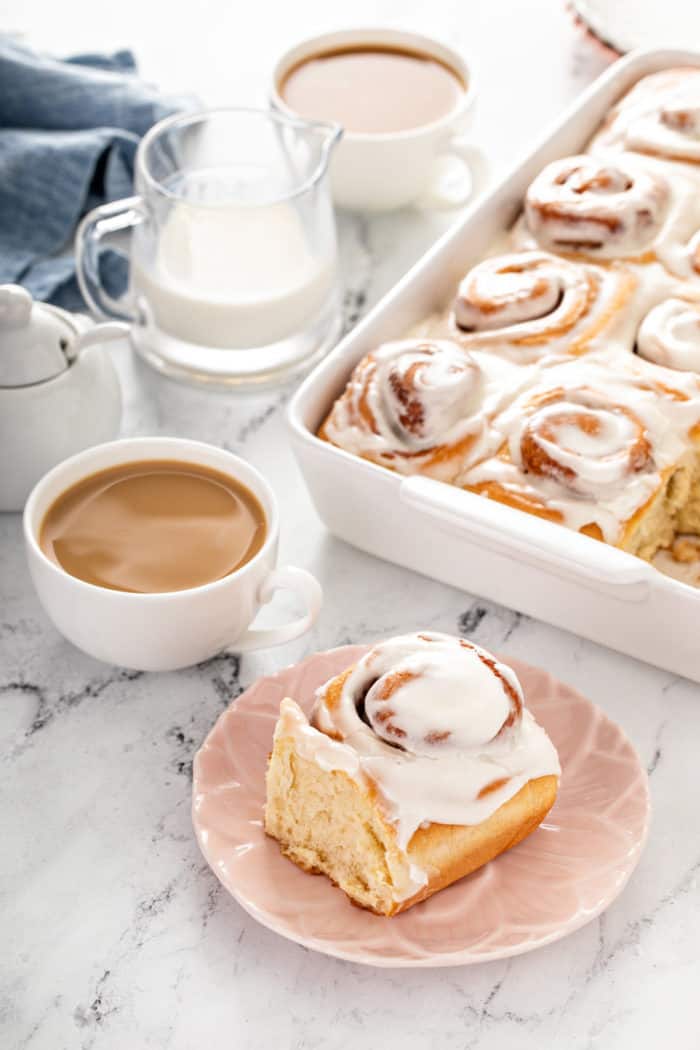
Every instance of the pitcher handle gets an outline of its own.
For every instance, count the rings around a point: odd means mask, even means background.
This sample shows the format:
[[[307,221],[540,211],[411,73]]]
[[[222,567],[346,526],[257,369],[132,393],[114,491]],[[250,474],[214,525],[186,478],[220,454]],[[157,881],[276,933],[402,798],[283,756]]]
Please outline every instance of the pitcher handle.
[[[106,236],[133,228],[145,219],[144,205],[140,196],[133,196],[97,207],[88,213],[81,222],[76,233],[75,246],[77,280],[82,294],[91,312],[99,318],[133,322],[139,320],[137,307],[130,292],[121,300],[113,299],[102,285],[99,272],[99,260],[102,239]]]

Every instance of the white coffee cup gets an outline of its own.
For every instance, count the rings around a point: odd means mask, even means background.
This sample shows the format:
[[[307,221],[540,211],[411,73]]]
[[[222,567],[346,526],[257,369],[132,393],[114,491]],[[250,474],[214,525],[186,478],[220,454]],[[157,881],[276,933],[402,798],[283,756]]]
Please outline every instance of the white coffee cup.
[[[272,107],[288,115],[296,115],[283,99],[280,90],[286,75],[294,67],[310,57],[335,50],[366,46],[381,46],[425,54],[436,59],[454,70],[467,87],[455,108],[437,121],[404,131],[381,133],[361,133],[346,131],[337,147],[330,166],[333,199],[338,206],[352,210],[375,212],[394,209],[414,203],[435,207],[454,207],[463,205],[486,181],[486,164],[483,152],[462,137],[472,121],[476,93],[473,72],[463,57],[442,43],[419,34],[385,28],[358,28],[328,33],[304,40],[285,52],[274,66],[270,94]],[[455,157],[461,162],[457,180],[452,174]]]
[[[323,599],[320,584],[305,570],[292,567],[276,568],[279,532],[279,511],[273,491],[260,473],[239,457],[212,445],[178,438],[133,438],[101,444],[73,456],[49,471],[33,488],[25,507],[23,522],[29,568],[39,599],[58,630],[77,647],[105,662],[139,670],[158,671],[173,670],[199,663],[231,647],[236,652],[279,645],[305,633],[316,620]],[[78,481],[104,469],[131,462],[151,459],[177,460],[211,468],[227,474],[251,490],[264,508],[267,525],[266,541],[253,558],[228,576],[204,585],[168,593],[138,594],[107,589],[88,583],[67,573],[47,556],[40,547],[39,532],[46,513],[56,498]],[[281,627],[250,628],[260,608],[278,588],[296,591],[306,605],[306,614]]]

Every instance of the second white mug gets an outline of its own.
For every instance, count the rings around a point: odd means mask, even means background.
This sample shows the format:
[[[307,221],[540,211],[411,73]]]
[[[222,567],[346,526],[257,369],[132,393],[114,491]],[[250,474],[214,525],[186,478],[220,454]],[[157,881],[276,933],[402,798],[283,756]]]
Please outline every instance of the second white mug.
[[[305,570],[293,567],[277,568],[279,514],[275,496],[263,476],[245,461],[215,446],[184,439],[147,437],[121,440],[95,446],[66,460],[47,473],[34,488],[26,504],[23,524],[30,574],[43,607],[60,632],[76,646],[99,660],[133,669],[152,671],[173,670],[199,663],[230,647],[237,652],[279,645],[305,633],[315,621],[323,599],[320,584]],[[192,463],[227,474],[251,490],[263,506],[267,527],[266,540],[254,557],[229,575],[204,585],[166,593],[132,593],[100,587],[69,574],[43,552],[39,539],[43,519],[56,498],[77,482],[100,471],[126,463],[161,459]],[[297,592],[306,606],[305,614],[281,627],[263,628],[249,627],[261,607],[278,588]]]
[[[454,110],[434,122],[403,131],[362,133],[346,130],[331,162],[331,184],[334,202],[339,206],[351,210],[374,212],[397,209],[414,203],[435,207],[455,207],[463,205],[486,181],[486,162],[482,151],[463,137],[472,122],[476,92],[473,71],[462,56],[437,40],[415,33],[385,28],[369,27],[332,32],[306,39],[284,53],[274,66],[270,93],[271,105],[285,115],[297,116],[282,97],[281,89],[286,76],[295,67],[315,56],[358,48],[381,48],[428,56],[453,70],[466,87]],[[461,164],[461,175],[456,179],[447,172],[455,168],[455,157]]]

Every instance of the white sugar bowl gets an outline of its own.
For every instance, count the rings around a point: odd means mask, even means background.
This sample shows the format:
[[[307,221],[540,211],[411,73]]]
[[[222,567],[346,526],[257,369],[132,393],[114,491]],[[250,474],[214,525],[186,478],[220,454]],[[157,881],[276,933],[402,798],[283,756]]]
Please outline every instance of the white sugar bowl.
[[[31,489],[44,473],[65,458],[94,444],[110,440],[118,435],[121,417],[121,390],[113,364],[101,345],[104,341],[125,335],[128,326],[115,323],[99,325],[83,330],[70,313],[34,300],[25,289],[16,285],[0,285],[0,511],[21,511]]]

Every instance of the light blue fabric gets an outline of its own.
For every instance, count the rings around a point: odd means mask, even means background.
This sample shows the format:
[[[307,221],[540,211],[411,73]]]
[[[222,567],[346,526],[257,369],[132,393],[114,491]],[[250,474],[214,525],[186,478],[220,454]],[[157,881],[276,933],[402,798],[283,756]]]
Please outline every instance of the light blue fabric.
[[[137,77],[134,56],[128,50],[109,55],[84,54],[61,60],[35,53],[11,39],[0,36],[0,283],[21,283],[37,297],[74,310],[84,305],[79,294],[72,256],[53,257],[69,245],[80,217],[93,206],[132,193],[133,162],[139,139],[153,123],[187,105],[184,99],[166,98]],[[118,252],[107,251],[102,256],[103,275],[110,292],[117,296],[126,284],[126,261]]]

